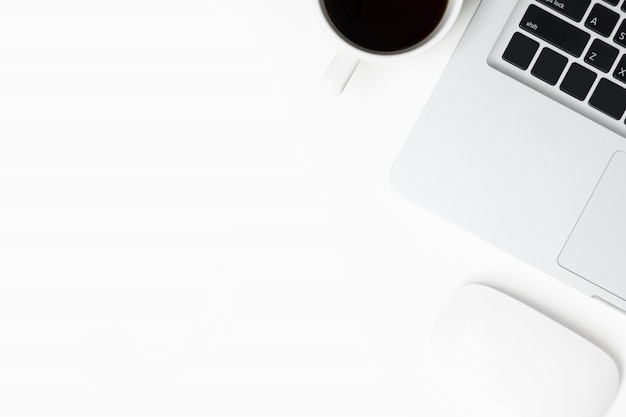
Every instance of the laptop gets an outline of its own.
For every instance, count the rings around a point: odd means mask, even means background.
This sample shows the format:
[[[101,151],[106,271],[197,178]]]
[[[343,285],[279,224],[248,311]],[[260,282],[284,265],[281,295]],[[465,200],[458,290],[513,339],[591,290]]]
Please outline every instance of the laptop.
[[[392,170],[391,184],[399,193],[427,209],[587,294],[626,311],[626,0],[482,0],[437,87],[411,133]]]

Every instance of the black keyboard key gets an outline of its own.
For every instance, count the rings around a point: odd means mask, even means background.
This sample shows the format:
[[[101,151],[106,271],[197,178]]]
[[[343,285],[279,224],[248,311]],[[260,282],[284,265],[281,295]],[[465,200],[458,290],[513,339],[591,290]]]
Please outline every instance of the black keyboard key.
[[[610,70],[618,55],[618,51],[617,49],[598,39],[595,39],[585,56],[585,62],[593,66],[606,73]]]
[[[560,77],[568,62],[567,58],[555,52],[548,48],[544,48],[541,52],[531,72],[536,77],[546,82],[551,85],[555,85]]]
[[[614,6],[618,4],[619,2],[619,0],[604,0],[608,3]]]
[[[598,85],[592,95],[589,101],[590,105],[618,121],[622,116],[626,110],[626,90],[618,85],[606,79],[601,79]]]
[[[585,99],[589,92],[596,78],[596,74],[592,71],[574,62],[566,74],[560,87],[561,90],[581,101]]]
[[[530,5],[519,25],[524,30],[535,35],[561,49],[577,57],[581,55],[590,38],[589,34],[567,22],[544,10],[534,5]]]
[[[584,15],[590,4],[590,0],[536,0],[572,19],[578,22],[581,21]]]
[[[585,22],[585,26],[605,37],[609,36],[613,30],[619,19],[619,14],[600,4],[595,4]]]
[[[535,54],[539,47],[539,43],[519,33],[515,33],[508,45],[503,55],[504,60],[524,70],[528,68]]]
[[[622,11],[626,11],[626,1],[624,1],[623,5],[622,3],[621,9]]]
[[[626,20],[623,20],[620,25],[618,29],[614,38],[613,37],[614,42],[621,46],[626,47]]]
[[[624,56],[622,56],[622,57],[618,63],[613,75],[616,79],[624,83],[626,83],[626,55]]]

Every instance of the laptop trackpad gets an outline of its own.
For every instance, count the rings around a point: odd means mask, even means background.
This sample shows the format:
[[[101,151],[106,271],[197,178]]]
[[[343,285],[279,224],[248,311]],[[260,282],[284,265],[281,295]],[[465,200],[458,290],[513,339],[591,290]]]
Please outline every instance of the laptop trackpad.
[[[563,250],[558,260],[561,266],[586,279],[621,298],[626,298],[626,152],[617,152],[613,157],[590,199]]]

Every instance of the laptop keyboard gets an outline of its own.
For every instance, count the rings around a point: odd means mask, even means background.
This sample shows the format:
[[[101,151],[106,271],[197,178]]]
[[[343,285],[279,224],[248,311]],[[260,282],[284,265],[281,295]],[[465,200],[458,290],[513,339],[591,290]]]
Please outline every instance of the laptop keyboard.
[[[489,58],[490,65],[622,135],[626,137],[626,0],[520,0],[516,6]]]

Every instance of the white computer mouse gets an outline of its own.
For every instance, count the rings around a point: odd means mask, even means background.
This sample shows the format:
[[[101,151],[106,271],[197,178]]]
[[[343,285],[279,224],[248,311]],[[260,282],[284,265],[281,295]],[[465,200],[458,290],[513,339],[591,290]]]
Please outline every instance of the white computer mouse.
[[[482,285],[472,284],[460,288],[454,293],[442,311],[434,327],[431,340],[433,352],[441,364],[455,380],[473,389],[479,389],[499,403],[523,416],[534,417],[601,417],[607,412],[614,400],[619,384],[619,372],[613,359],[604,351],[586,339],[523,303],[492,288]]]

